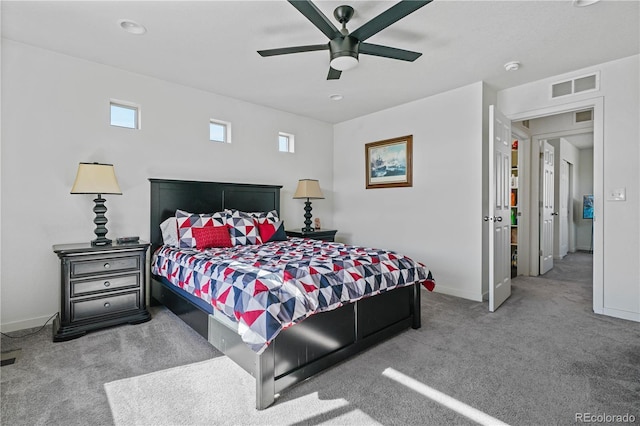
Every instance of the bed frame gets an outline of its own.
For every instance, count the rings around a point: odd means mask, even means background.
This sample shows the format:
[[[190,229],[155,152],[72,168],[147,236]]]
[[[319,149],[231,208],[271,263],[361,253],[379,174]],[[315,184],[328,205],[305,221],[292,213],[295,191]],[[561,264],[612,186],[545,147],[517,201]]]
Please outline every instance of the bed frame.
[[[295,325],[283,330],[262,354],[258,355],[247,346],[229,323],[218,320],[219,316],[212,315],[192,303],[169,285],[165,285],[159,277],[151,275],[151,301],[163,304],[205,338],[215,347],[256,378],[256,409],[263,409],[273,404],[281,391],[314,375],[357,353],[410,327],[416,329],[421,327],[420,298],[420,284],[400,288],[345,305],[335,310],[314,315]],[[280,186],[156,179],[151,179],[151,200],[150,235],[153,253],[163,243],[159,223],[174,215],[176,209],[199,213],[220,211],[226,208],[232,208],[244,211],[280,211]]]

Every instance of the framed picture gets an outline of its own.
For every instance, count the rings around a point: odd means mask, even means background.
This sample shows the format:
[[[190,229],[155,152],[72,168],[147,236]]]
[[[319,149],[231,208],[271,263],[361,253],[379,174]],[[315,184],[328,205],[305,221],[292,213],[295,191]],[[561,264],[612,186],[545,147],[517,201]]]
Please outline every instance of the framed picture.
[[[593,195],[584,195],[583,198],[583,219],[593,219],[594,209],[593,203],[594,201]]]
[[[412,135],[369,143],[365,144],[366,178],[366,189],[376,188],[407,187],[412,187]]]

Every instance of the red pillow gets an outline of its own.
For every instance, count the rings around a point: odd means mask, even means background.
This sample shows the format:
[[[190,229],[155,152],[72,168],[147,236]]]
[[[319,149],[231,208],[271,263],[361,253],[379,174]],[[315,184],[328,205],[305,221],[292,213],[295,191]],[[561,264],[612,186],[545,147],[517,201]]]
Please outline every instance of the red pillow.
[[[278,221],[274,223],[266,221],[262,223],[258,223],[258,225],[260,236],[263,242],[278,241],[283,241],[287,239],[284,229],[283,221]]]
[[[196,248],[200,250],[208,248],[232,247],[232,244],[228,228],[228,226],[207,226],[203,227],[192,227],[192,233],[196,241]]]

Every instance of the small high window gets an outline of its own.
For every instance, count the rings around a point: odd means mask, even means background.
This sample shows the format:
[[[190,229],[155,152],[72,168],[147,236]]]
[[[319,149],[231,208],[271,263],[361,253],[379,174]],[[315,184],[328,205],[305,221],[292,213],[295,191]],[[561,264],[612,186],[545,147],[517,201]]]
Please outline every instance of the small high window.
[[[140,129],[139,106],[134,104],[120,101],[112,101],[110,103],[110,124],[113,126],[135,129]]]
[[[225,143],[231,143],[231,124],[223,121],[211,119],[210,122],[210,141],[220,142]]]
[[[279,151],[282,152],[287,152],[294,153],[294,135],[282,132],[279,133],[278,141]]]

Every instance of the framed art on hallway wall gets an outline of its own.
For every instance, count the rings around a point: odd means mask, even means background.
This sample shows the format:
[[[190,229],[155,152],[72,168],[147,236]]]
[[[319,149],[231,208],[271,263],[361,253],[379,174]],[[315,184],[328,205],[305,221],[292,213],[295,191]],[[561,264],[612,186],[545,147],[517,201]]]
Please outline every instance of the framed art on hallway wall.
[[[366,189],[379,188],[402,187],[412,187],[412,135],[368,143],[365,146]]]

